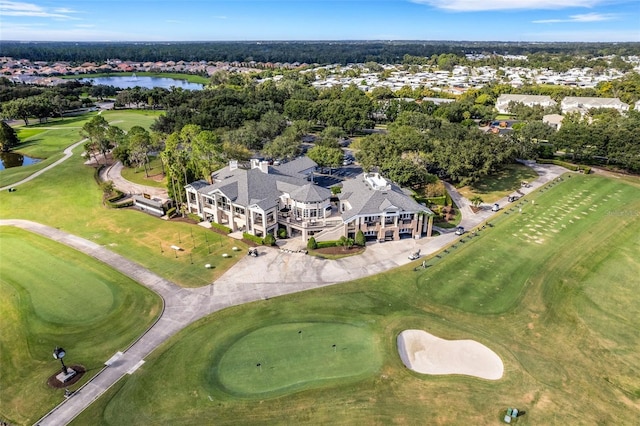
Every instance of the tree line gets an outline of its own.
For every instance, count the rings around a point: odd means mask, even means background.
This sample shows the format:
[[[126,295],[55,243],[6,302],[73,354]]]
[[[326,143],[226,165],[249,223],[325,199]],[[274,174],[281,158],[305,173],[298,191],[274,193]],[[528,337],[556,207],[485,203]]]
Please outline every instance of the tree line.
[[[133,42],[21,42],[3,41],[0,45],[0,56],[42,61],[65,61],[78,64],[88,61],[101,62],[115,58],[123,60],[143,62],[152,61],[220,61],[302,63],[333,64],[364,63],[370,61],[385,64],[401,63],[405,57],[429,58],[435,55],[452,54],[462,60],[465,54],[485,54],[491,56],[495,54],[528,55],[541,53],[539,62],[555,66],[556,62],[545,59],[544,55],[566,58],[589,57],[612,55],[624,56],[640,54],[640,44],[631,42],[623,43],[571,43],[484,42],[458,41],[299,41],[279,42],[269,41],[137,43]]]

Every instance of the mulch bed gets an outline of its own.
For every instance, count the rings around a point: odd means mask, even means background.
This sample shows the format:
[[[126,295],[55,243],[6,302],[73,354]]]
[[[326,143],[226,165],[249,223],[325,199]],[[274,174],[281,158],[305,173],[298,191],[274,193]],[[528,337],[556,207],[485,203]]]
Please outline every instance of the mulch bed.
[[[60,382],[56,377],[61,371],[59,368],[47,381],[48,386],[55,388],[65,388],[70,386],[78,382],[82,377],[86,371],[85,367],[81,365],[72,365],[68,367],[76,371],[76,375],[68,381],[64,383]]]

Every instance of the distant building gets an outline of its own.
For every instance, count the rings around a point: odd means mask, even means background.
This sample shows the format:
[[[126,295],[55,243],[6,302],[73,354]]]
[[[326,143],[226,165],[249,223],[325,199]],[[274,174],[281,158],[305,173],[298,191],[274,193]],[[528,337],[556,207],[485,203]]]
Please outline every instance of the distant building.
[[[596,108],[610,108],[618,110],[620,112],[624,112],[629,110],[629,105],[623,102],[618,98],[579,97],[565,97],[561,103],[561,109],[563,113],[578,112],[584,114],[590,110]]]
[[[504,114],[510,113],[509,106],[511,102],[518,103],[531,107],[538,105],[542,106],[544,108],[557,105],[557,102],[553,100],[550,96],[536,95],[503,94],[497,99],[495,107],[499,113]]]
[[[549,114],[543,116],[542,121],[556,130],[559,130],[561,127],[564,116],[563,116],[559,114]]]

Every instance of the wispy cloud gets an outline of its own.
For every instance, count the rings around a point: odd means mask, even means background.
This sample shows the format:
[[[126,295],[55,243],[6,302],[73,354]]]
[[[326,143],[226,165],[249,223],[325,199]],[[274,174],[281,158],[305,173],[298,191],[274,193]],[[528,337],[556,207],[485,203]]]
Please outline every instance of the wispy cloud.
[[[17,2],[5,0],[0,0],[0,15],[4,16],[25,17],[54,18],[52,19],[79,19],[69,15],[75,12],[70,9],[62,8],[51,9],[42,7],[32,3]]]
[[[542,42],[547,41],[565,41],[588,42],[640,42],[640,33],[634,30],[606,31],[563,31],[532,33],[523,34],[526,40],[538,41]]]
[[[602,3],[606,0],[409,0],[415,3],[429,5],[439,9],[459,12],[476,11],[511,10],[517,10],[526,9],[530,10],[551,9],[557,9],[581,7],[588,8],[593,7],[600,3]]]
[[[217,16],[213,16],[214,20],[215,19],[225,20],[229,18],[228,17],[223,15],[219,15]]]
[[[613,20],[618,18],[617,14],[590,13],[588,14],[582,14],[572,15],[567,18],[563,19],[551,19],[535,20],[531,23],[540,24],[563,23],[587,23]]]
[[[176,24],[185,24],[185,22],[183,21],[178,20],[174,20],[170,19],[171,20],[166,20],[167,23]]]

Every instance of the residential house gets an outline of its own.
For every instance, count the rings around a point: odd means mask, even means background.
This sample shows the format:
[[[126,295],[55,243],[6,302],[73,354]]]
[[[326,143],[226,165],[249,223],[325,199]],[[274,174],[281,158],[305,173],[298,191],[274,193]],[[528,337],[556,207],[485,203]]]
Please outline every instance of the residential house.
[[[565,97],[561,103],[561,108],[563,113],[576,112],[583,114],[594,108],[612,108],[617,110],[622,113],[629,110],[629,105],[623,102],[618,98],[579,97]]]
[[[557,105],[557,102],[553,100],[550,96],[536,95],[502,94],[497,100],[495,107],[499,113],[504,114],[510,113],[509,106],[511,102],[519,103],[531,107],[536,105],[540,105],[544,108]]]

